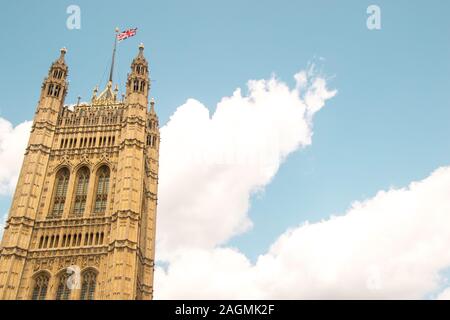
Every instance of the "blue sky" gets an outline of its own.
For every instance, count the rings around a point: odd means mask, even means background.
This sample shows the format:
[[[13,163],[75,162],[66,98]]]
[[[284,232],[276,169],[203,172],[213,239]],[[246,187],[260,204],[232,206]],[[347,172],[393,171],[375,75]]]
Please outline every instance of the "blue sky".
[[[128,68],[140,42],[144,43],[153,81],[151,94],[155,97],[161,124],[165,124],[176,109],[189,98],[196,98],[212,110],[222,97],[229,96],[238,87],[244,88],[249,79],[269,78],[271,74],[292,85],[294,74],[314,61],[328,81],[328,85],[339,92],[315,118],[313,145],[289,156],[265,191],[252,199],[250,213],[254,226],[252,230],[231,240],[231,245],[236,246],[252,259],[263,252],[283,231],[304,221],[318,221],[334,214],[342,214],[352,202],[374,196],[378,190],[406,186],[412,181],[424,179],[436,168],[450,164],[450,91],[448,87],[450,80],[450,3],[446,1],[350,1],[196,1],[136,1],[129,3],[122,1],[16,1],[3,3],[0,12],[1,35],[0,84],[2,95],[0,107],[0,116],[16,124],[32,119],[39,95],[40,86],[50,64],[58,55],[60,47],[67,46],[70,84],[69,93],[66,103],[74,103],[78,95],[88,101],[96,84],[104,87],[110,62],[114,28],[139,27],[137,36],[120,44],[114,78],[123,90]],[[366,28],[366,8],[371,4],[380,5],[382,15],[382,30],[371,31]],[[71,3],[81,7],[81,30],[66,29],[66,9]],[[0,198],[0,212],[7,212],[11,198],[4,196]]]

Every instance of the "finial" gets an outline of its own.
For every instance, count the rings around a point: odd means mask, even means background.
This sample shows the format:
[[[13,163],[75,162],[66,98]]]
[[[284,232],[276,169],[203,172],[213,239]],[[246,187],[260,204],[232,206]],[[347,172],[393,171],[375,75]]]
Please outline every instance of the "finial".
[[[98,90],[98,85],[94,88],[93,93],[92,100],[95,100],[97,96]]]
[[[144,44],[142,43],[140,43],[139,47],[139,51],[137,57],[138,58],[144,58],[144,53],[143,55],[144,49]]]
[[[81,96],[78,96],[77,99],[77,106],[79,106],[81,98]]]
[[[117,26],[115,29],[116,34],[117,32],[118,34],[120,30]]]
[[[64,47],[60,49],[60,56],[58,60],[60,63],[64,63],[64,57],[67,51],[68,50]]]
[[[118,88],[118,84],[116,84],[114,90],[114,100],[118,99],[117,98],[118,93],[119,89]]]
[[[153,114],[155,111],[154,107],[155,101],[156,100],[152,97],[150,101],[151,111]]]
[[[116,84],[114,88],[113,98],[115,102],[117,99],[119,89],[118,88],[118,84]]]

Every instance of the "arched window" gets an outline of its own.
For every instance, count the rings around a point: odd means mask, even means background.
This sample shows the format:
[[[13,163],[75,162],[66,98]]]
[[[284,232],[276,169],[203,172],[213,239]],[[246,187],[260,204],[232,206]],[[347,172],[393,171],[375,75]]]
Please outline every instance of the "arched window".
[[[68,282],[69,274],[68,274],[64,272],[59,278],[59,280],[56,295],[56,300],[68,300],[70,295],[70,290],[67,283]]]
[[[73,209],[72,211],[73,215],[79,216],[83,215],[85,209],[88,189],[89,177],[90,176],[89,169],[84,167],[78,171],[77,176],[77,182],[75,191]]]
[[[94,213],[104,213],[106,210],[109,186],[110,172],[109,168],[106,166],[102,166],[97,173],[97,185],[96,192],[94,209]]]
[[[61,87],[58,85],[55,86],[54,95],[55,97],[59,97],[59,95]]]
[[[49,96],[53,95],[53,90],[54,86],[53,84],[49,84],[48,89],[47,95]]]
[[[65,203],[67,190],[69,179],[70,174],[68,168],[62,168],[57,174],[56,176],[54,196],[52,214],[52,216],[61,216],[63,212]]]
[[[139,81],[138,80],[134,80],[134,89],[133,87],[134,91],[134,92],[138,92],[139,88]]]
[[[82,278],[81,295],[80,299],[83,300],[94,300],[94,296],[96,287],[96,281],[97,275],[94,271],[90,270],[83,273]]]
[[[140,91],[143,92],[145,91],[145,83],[146,85],[145,81],[141,81],[140,86]]]
[[[40,274],[35,278],[34,283],[34,285],[32,293],[32,300],[45,300],[46,298],[48,287],[49,280],[49,276],[46,274]]]

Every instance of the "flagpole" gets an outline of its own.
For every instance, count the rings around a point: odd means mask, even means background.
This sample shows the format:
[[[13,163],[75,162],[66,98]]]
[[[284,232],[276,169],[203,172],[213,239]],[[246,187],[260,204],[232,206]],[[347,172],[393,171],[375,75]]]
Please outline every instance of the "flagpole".
[[[111,66],[110,71],[109,82],[113,83],[112,82],[113,78],[113,74],[115,59],[116,50],[117,46],[117,36],[119,32],[119,28],[116,27],[115,32],[115,38],[113,50]]]

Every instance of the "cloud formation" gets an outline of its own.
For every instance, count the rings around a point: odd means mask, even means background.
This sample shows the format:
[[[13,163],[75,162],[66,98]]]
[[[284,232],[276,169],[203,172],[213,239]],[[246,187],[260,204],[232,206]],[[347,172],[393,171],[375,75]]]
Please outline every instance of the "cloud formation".
[[[437,297],[436,300],[450,300],[450,288],[448,288],[444,289]]]
[[[168,124],[161,129],[162,139],[160,164],[160,198],[158,216],[157,258],[166,262],[167,268],[157,267],[155,277],[155,298],[261,299],[268,298],[304,299],[389,298],[419,299],[439,289],[444,281],[441,272],[449,266],[450,220],[450,167],[439,169],[422,181],[412,183],[406,188],[381,191],[371,199],[353,203],[346,213],[317,223],[304,223],[288,230],[277,239],[268,250],[253,263],[235,248],[222,247],[230,238],[249,229],[252,223],[247,215],[251,196],[265,187],[275,175],[279,167],[289,154],[312,143],[312,118],[337,91],[328,89],[326,80],[314,74],[313,68],[295,75],[296,85],[294,90],[278,79],[250,81],[245,94],[239,89],[221,101],[212,113],[198,101],[190,99],[175,112]],[[10,195],[16,183],[31,125],[29,120],[15,127],[5,119],[0,119],[0,195]],[[450,288],[437,295],[437,299],[450,299]]]
[[[161,130],[160,175],[157,238],[157,254],[159,259],[166,259],[179,250],[190,248],[199,248],[210,249],[224,243],[232,237],[247,230],[252,226],[247,214],[251,195],[263,188],[271,181],[284,159],[292,152],[311,143],[312,131],[312,118],[337,91],[327,89],[325,80],[315,75],[314,68],[295,74],[296,85],[294,89],[274,77],[268,80],[253,80],[248,82],[248,92],[244,94],[241,89],[235,90],[232,96],[223,98],[212,113],[197,100],[191,99],[177,109],[168,122]]]
[[[0,216],[0,244],[1,242],[1,241],[3,234],[6,221],[7,217],[7,214],[3,214],[1,215]]]
[[[450,167],[438,169],[429,177],[419,182],[413,182],[406,188],[381,191],[374,197],[362,202],[355,202],[344,215],[313,224],[307,223],[287,231],[277,239],[266,254],[260,256],[255,264],[251,264],[243,254],[231,248],[216,248],[212,250],[194,249],[181,252],[171,260],[167,269],[157,268],[155,290],[156,298],[226,298],[257,299],[261,298],[310,299],[376,299],[420,299],[429,293],[436,291],[443,279],[439,273],[450,265],[450,227],[450,198],[448,194],[450,187]],[[449,289],[440,293],[439,298],[449,298]]]
[[[0,195],[11,195],[14,190],[17,181],[24,155],[24,151],[28,141],[32,123],[31,121],[26,121],[14,127],[7,119],[0,118],[0,163],[2,164],[0,167]]]

